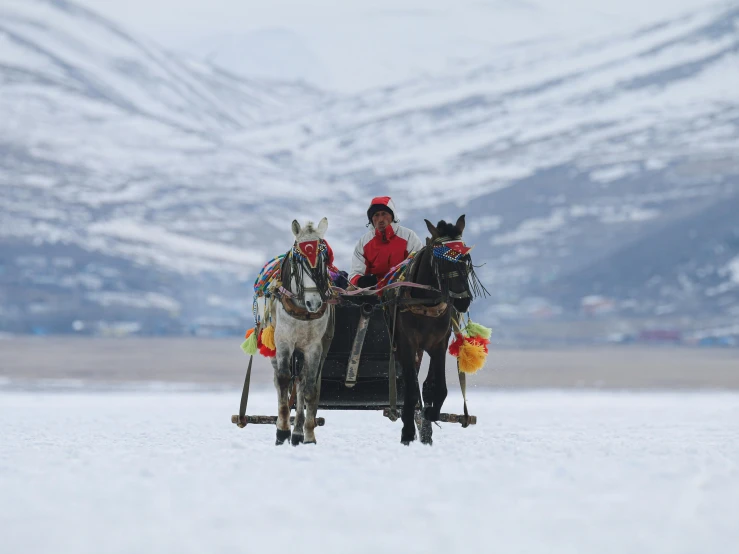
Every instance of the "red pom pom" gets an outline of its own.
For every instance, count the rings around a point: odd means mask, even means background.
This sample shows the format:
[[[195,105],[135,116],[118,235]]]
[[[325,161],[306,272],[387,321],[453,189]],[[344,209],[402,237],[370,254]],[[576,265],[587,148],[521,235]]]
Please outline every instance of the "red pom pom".
[[[456,358],[459,354],[459,350],[465,339],[461,334],[455,334],[455,339],[449,347],[449,353]]]
[[[270,349],[260,343],[259,346],[259,351],[263,356],[271,358],[276,356],[276,350]]]

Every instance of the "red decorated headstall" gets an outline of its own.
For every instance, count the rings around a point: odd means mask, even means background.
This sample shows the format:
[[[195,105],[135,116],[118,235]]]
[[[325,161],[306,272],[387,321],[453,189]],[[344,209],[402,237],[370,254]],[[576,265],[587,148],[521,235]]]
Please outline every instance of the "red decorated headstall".
[[[473,247],[467,247],[462,240],[448,240],[440,243],[433,247],[433,255],[438,258],[456,262],[471,251]]]
[[[306,260],[311,268],[316,268],[319,257],[325,255],[327,248],[324,241],[314,240],[309,241],[305,241],[298,243],[296,243],[293,249],[293,255]]]

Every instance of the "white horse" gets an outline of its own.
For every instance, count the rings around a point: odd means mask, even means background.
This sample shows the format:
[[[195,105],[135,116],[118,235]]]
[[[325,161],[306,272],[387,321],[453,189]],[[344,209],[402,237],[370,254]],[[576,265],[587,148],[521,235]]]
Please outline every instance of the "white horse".
[[[282,444],[291,437],[289,397],[291,381],[297,379],[296,415],[291,441],[293,445],[315,443],[316,414],[319,400],[321,371],[334,333],[334,305],[326,303],[329,298],[328,252],[323,238],[328,226],[327,218],[323,218],[316,228],[311,221],[302,228],[296,219],[292,223],[292,231],[295,237],[295,244],[283,261],[281,276],[282,286],[289,292],[282,294],[275,307],[275,340],[276,356],[272,359],[275,386],[278,394],[278,415],[276,435],[276,444]],[[303,362],[298,374],[293,366],[294,354],[297,350],[303,354]]]

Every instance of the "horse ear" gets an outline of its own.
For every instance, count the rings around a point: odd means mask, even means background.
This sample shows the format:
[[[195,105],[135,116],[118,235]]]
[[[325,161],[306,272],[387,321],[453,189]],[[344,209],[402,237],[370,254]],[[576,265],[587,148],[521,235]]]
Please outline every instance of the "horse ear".
[[[460,234],[460,236],[463,232],[465,227],[465,216],[463,213],[458,219],[455,225],[459,230]]]
[[[425,219],[424,220],[428,229],[431,234],[432,239],[435,239],[439,237],[438,232],[436,228],[429,220]]]
[[[297,220],[293,220],[292,225],[292,231],[296,239],[299,235],[301,230],[301,226]]]
[[[324,236],[328,226],[328,221],[326,217],[323,217],[319,223],[317,229],[317,233],[322,240]]]

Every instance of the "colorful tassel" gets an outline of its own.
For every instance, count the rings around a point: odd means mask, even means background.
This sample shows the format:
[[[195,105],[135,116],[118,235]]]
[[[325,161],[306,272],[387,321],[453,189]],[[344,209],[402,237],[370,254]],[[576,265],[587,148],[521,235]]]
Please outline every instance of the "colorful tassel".
[[[276,350],[267,348],[264,344],[259,348],[259,352],[262,356],[266,357],[271,358],[276,356]]]
[[[256,334],[254,328],[247,330],[245,337],[246,340],[241,344],[241,348],[245,354],[250,355],[256,354],[257,350],[257,339]]]
[[[274,339],[275,330],[274,326],[270,324],[263,330],[261,334],[261,338],[262,344],[266,347],[271,350],[276,350],[276,347]]]
[[[458,358],[458,367],[461,372],[471,374],[476,372],[484,366],[489,349],[490,339],[493,330],[481,325],[470,321],[466,327],[461,332],[455,333],[455,339],[449,347],[449,353]]]
[[[464,341],[465,337],[461,334],[455,334],[455,339],[449,347],[449,353],[456,358],[459,354],[459,350]]]
[[[469,337],[481,337],[485,339],[490,339],[492,333],[492,329],[483,326],[473,322],[469,322],[465,329],[466,332]]]
[[[276,356],[276,349],[270,348],[263,342],[264,336],[264,329],[259,334],[257,340],[257,344],[259,352],[262,355],[269,358]]]
[[[469,343],[477,346],[481,346],[486,354],[489,352],[488,346],[491,342],[489,340],[479,337],[470,337],[472,338],[466,339]]]
[[[487,349],[485,345],[473,339],[466,339],[459,348],[458,365],[460,371],[467,374],[472,374],[476,372],[484,366],[487,355]]]

